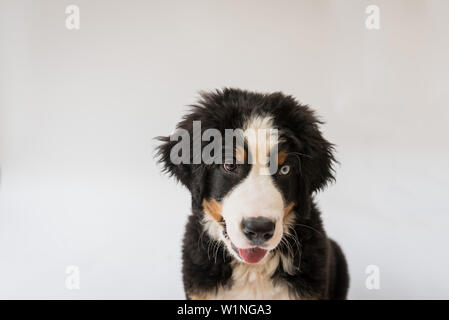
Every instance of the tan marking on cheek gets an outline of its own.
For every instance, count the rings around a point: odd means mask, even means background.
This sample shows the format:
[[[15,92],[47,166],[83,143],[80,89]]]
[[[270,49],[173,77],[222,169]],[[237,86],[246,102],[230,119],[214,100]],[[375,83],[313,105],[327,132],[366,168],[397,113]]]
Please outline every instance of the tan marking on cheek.
[[[218,222],[221,222],[223,218],[222,217],[222,207],[220,203],[219,203],[214,199],[208,200],[204,199],[202,203],[203,207],[205,213],[209,214],[212,218]]]
[[[293,202],[289,203],[284,209],[284,218],[285,218],[292,212],[295,205],[295,203]]]
[[[210,300],[213,298],[208,294],[203,294],[201,295],[191,295],[190,298],[192,300]]]
[[[244,163],[247,156],[246,155],[246,150],[241,146],[237,146],[235,152],[235,156],[238,163]]]
[[[280,151],[278,154],[278,165],[283,165],[287,157],[287,152],[285,151]]]

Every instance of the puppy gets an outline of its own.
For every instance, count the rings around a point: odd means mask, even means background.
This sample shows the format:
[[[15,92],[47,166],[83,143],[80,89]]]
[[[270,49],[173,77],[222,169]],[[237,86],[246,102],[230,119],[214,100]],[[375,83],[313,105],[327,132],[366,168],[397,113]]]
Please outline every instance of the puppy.
[[[349,280],[345,256],[337,243],[328,238],[324,230],[319,210],[314,201],[314,194],[322,189],[333,180],[333,145],[324,139],[319,129],[320,122],[310,108],[297,102],[293,97],[279,93],[265,94],[227,88],[208,93],[202,93],[200,99],[178,125],[174,135],[167,137],[159,137],[158,159],[163,165],[163,169],[183,184],[191,192],[192,212],[188,219],[183,242],[183,279],[187,299],[346,299]]]

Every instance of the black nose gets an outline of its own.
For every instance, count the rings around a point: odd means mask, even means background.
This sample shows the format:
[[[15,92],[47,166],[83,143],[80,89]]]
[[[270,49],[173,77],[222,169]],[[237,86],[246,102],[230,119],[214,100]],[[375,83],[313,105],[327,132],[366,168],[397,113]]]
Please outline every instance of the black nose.
[[[275,228],[275,223],[271,220],[267,218],[261,217],[255,218],[242,219],[242,230],[246,237],[255,245],[262,244],[268,240],[273,236]]]

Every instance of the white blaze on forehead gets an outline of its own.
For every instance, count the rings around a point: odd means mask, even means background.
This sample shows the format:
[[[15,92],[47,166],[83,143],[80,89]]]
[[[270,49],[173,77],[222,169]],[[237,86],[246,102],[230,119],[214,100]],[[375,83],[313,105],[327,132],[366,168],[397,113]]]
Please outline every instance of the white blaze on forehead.
[[[247,141],[248,151],[251,156],[250,163],[258,165],[261,170],[265,169],[269,159],[270,150],[277,147],[279,142],[278,137],[278,130],[274,128],[273,121],[271,117],[256,116],[252,118],[245,124],[243,133],[246,141]]]
[[[244,128],[245,138],[247,142],[248,152],[252,158],[251,165],[251,169],[247,177],[234,187],[223,200],[222,214],[227,224],[227,230],[231,240],[238,248],[247,248],[251,246],[242,232],[240,226],[243,218],[260,217],[265,217],[271,219],[276,222],[276,226],[273,238],[267,242],[267,246],[272,248],[276,247],[282,236],[282,221],[284,209],[284,203],[282,195],[274,183],[272,176],[268,174],[268,161],[270,150],[278,143],[277,136],[272,134],[273,129],[274,130],[272,118],[257,116],[249,120]]]

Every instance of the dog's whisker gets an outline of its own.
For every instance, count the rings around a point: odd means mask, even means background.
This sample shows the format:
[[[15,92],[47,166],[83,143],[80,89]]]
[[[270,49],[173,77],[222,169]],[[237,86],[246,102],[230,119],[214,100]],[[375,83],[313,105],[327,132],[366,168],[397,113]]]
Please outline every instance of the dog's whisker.
[[[294,257],[294,253],[292,245],[289,241],[287,241],[289,249],[290,249],[291,258],[293,259]]]
[[[296,243],[297,247],[297,249],[300,259],[300,263],[301,261],[302,253],[302,249],[301,244],[299,240],[299,238],[297,234],[296,230],[292,229],[295,234],[294,239]],[[299,269],[299,266],[298,267]]]
[[[291,246],[288,242],[286,238],[287,237],[283,237],[282,239],[281,237],[281,242],[285,247],[285,248],[287,251],[288,256],[289,256],[292,260],[294,256],[292,250]]]
[[[209,253],[211,249],[212,246],[212,258],[213,256],[213,250],[215,243],[214,239],[213,241],[212,239],[210,242],[209,240],[207,251],[208,259],[211,260],[211,255]]]
[[[216,241],[214,253],[215,258],[214,262],[215,260],[215,264],[216,262],[217,264],[218,252],[221,246],[221,243],[218,241]]]
[[[300,267],[302,258],[302,249],[298,238],[295,230],[293,229],[294,233],[295,231],[296,236],[294,236],[290,234],[288,234],[290,237],[295,242],[296,252],[298,255],[299,263],[298,261],[298,266],[295,266],[295,268],[299,271],[300,271]],[[292,260],[294,258],[293,256]]]
[[[201,247],[205,246],[204,245],[203,240],[205,232],[206,234],[206,230],[204,227],[202,231],[200,234],[199,239],[198,237],[197,247],[199,250],[201,244]]]
[[[288,232],[287,233],[286,232],[287,236],[291,237],[295,243],[297,248],[298,248],[299,251],[301,248],[299,240],[299,238],[296,232],[293,228],[289,228]],[[289,232],[292,231],[295,233],[294,235]]]
[[[225,248],[223,244],[222,255],[223,257],[223,261],[227,260],[226,259]]]
[[[289,224],[284,233],[285,237],[281,238],[284,239],[287,243],[290,238],[293,242],[293,244],[289,243],[289,247],[292,248],[290,252],[290,258],[294,261],[295,254],[299,255],[298,256],[299,261],[298,262],[298,266],[294,266],[296,270],[300,271],[300,267],[302,258],[302,250],[301,245],[299,241],[299,238],[295,229],[290,225]],[[296,248],[295,252],[293,252],[293,246]]]
[[[308,228],[311,230],[315,231],[317,233],[321,236],[323,236],[323,233],[312,227],[304,224],[295,223],[296,226],[300,226]]]
[[[300,156],[304,156],[310,158],[312,158],[312,156],[299,152],[297,152],[289,151],[291,152],[287,152],[287,154],[292,154]]]

